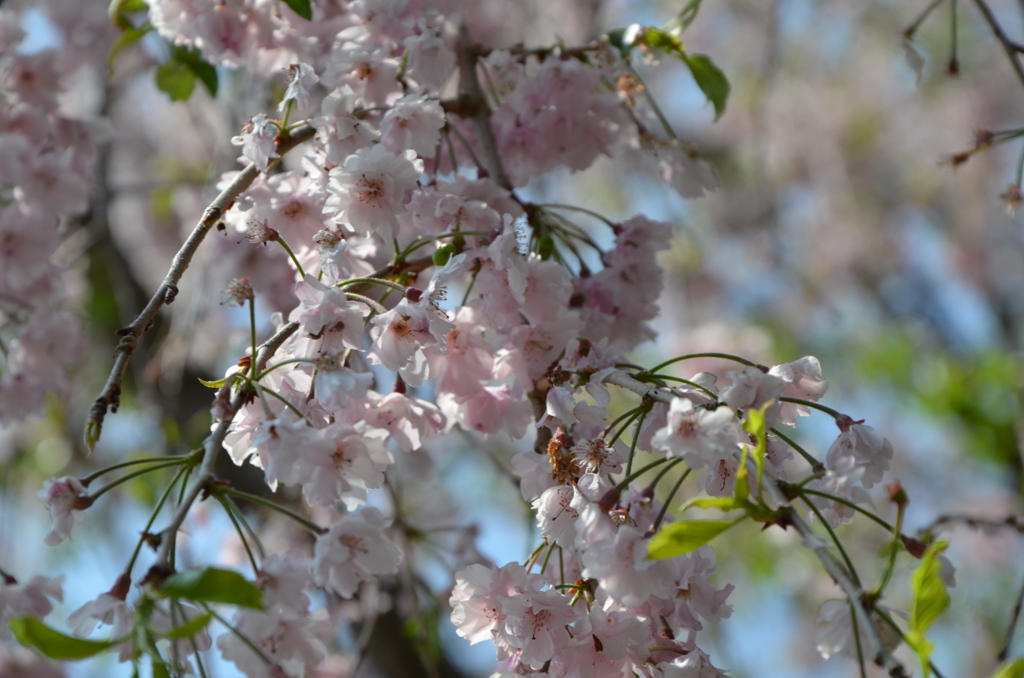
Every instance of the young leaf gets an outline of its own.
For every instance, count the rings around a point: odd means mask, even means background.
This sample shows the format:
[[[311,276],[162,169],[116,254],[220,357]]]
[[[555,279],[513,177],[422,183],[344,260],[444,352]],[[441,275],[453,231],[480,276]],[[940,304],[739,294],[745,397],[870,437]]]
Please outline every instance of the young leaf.
[[[1018,659],[1010,663],[1003,663],[991,677],[992,678],[1024,678],[1024,659]]]
[[[760,496],[764,467],[764,461],[766,453],[766,429],[765,414],[767,410],[773,403],[769,402],[759,409],[749,409],[746,413],[746,419],[743,424],[744,430],[753,435],[757,442],[756,447],[750,450],[750,454],[754,459],[757,470],[757,487]]]
[[[180,626],[172,629],[160,635],[163,637],[171,639],[188,638],[196,634],[206,627],[212,618],[210,612],[197,616]]]
[[[166,93],[174,101],[187,101],[193,92],[196,77],[194,72],[186,65],[176,60],[171,60],[158,67],[155,76],[155,81],[157,88]]]
[[[677,16],[671,23],[670,26],[681,32],[683,31],[696,19],[702,0],[689,0]]]
[[[137,28],[129,28],[123,31],[117,38],[112,46],[108,56],[108,67],[112,72],[114,62],[119,53],[129,46],[139,41],[145,35],[154,29],[148,21]]]
[[[236,572],[214,568],[206,568],[199,570],[192,570],[172,575],[165,581],[161,591],[164,596],[211,603],[226,603],[261,610],[261,591],[252,583]]]
[[[282,0],[288,6],[298,15],[302,18],[308,21],[312,21],[312,10],[310,0]]]
[[[685,505],[682,510],[684,511],[690,508],[717,509],[724,511],[728,511],[738,509],[747,509],[751,506],[749,502],[732,497],[705,497],[692,500]]]
[[[928,629],[949,607],[950,599],[945,585],[940,576],[942,565],[937,556],[948,546],[948,542],[941,541],[931,545],[911,577],[911,586],[913,599],[910,612],[910,631],[907,636],[908,643],[918,654],[925,677],[931,674],[928,660],[934,645],[926,640],[925,635]]]
[[[226,377],[221,379],[212,381],[208,381],[201,378],[198,378],[202,385],[206,386],[206,387],[218,389],[222,387],[227,383],[228,377]]]
[[[719,119],[724,112],[730,91],[730,85],[726,77],[707,55],[695,55],[685,54],[682,58],[686,62],[698,85],[713,105],[715,110],[715,122]]]
[[[657,560],[666,559],[689,553],[699,548],[744,518],[730,521],[714,520],[689,521],[670,524],[664,528],[649,541],[647,559]]]
[[[201,53],[196,49],[187,49],[183,47],[176,47],[174,51],[174,60],[184,64],[195,76],[199,78],[212,96],[216,96],[218,89],[218,77],[216,69],[210,64],[203,59]]]
[[[49,627],[36,619],[27,616],[10,620],[10,627],[17,640],[24,645],[34,648],[48,658],[61,661],[74,661],[91,657],[123,641],[120,640],[110,641],[98,641],[86,640],[68,636]]]

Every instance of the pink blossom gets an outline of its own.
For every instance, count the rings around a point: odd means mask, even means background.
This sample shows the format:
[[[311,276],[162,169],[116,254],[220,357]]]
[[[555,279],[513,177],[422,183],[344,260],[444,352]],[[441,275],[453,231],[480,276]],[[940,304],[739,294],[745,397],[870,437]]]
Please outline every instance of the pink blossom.
[[[456,584],[450,599],[452,610],[451,620],[456,627],[456,632],[473,644],[492,638],[505,621],[503,598],[517,593],[538,592],[546,585],[546,579],[541,575],[528,573],[522,565],[513,562],[502,567],[486,567],[475,563],[455,574]]]
[[[828,389],[828,381],[823,378],[820,364],[817,358],[810,356],[806,356],[796,361],[774,366],[768,373],[787,383],[783,392],[783,396],[818,402]],[[797,416],[809,416],[810,410],[809,406],[792,403],[782,403],[782,409],[780,416],[781,422],[795,427]]]
[[[420,448],[425,440],[435,438],[446,429],[446,417],[435,404],[409,397],[402,393],[393,392],[384,396],[374,393],[368,394],[373,405],[367,409],[366,421],[369,425],[388,431],[390,440],[395,441],[399,448],[405,452],[412,452]]]
[[[575,521],[580,513],[571,505],[575,492],[573,487],[562,485],[547,488],[531,505],[537,515],[537,524],[542,536],[547,543],[553,543],[565,548],[571,548],[576,535]]]
[[[527,667],[538,669],[554,657],[556,651],[567,646],[571,639],[566,626],[576,621],[580,613],[573,607],[569,607],[569,598],[554,590],[540,592],[524,591],[498,597],[505,619],[497,631],[495,641],[496,646],[519,651],[519,660]]]
[[[288,67],[287,76],[288,86],[284,97],[279,106],[279,111],[284,111],[288,102],[293,100],[298,110],[304,110],[308,107],[311,88],[320,80],[310,65],[304,63],[292,64]]]
[[[414,188],[423,170],[422,161],[417,159],[414,151],[409,150],[399,155],[389,152],[381,144],[369,148],[361,148],[346,159],[344,166],[331,169],[329,188],[330,194],[323,210],[340,223],[348,223],[356,233],[368,237],[373,233],[386,242],[390,242],[398,227],[397,216],[406,212],[406,193]]]
[[[300,612],[279,609],[269,613],[253,610],[239,609],[232,622],[233,626],[261,651],[274,665],[268,666],[265,660],[234,633],[223,633],[217,640],[217,646],[225,660],[234,663],[247,678],[279,678],[283,675],[299,677],[307,671],[320,665],[326,656],[326,647],[319,637],[327,633],[331,625],[320,610],[312,615],[304,610]]]
[[[740,440],[740,432],[734,413],[727,408],[721,407],[711,410],[696,407],[689,399],[674,398],[669,408],[666,425],[653,436],[651,443],[653,447],[663,451],[670,456],[679,456],[686,460],[688,465],[695,468],[714,463],[717,459],[731,458]]]
[[[333,166],[343,164],[348,156],[360,149],[367,148],[379,138],[379,132],[367,122],[354,115],[357,98],[351,87],[344,85],[327,96],[321,104],[322,116],[313,119],[310,124],[317,129],[317,139],[324,147],[327,162]]]
[[[383,447],[384,431],[369,430],[361,423],[356,427],[341,423],[335,423],[316,432],[315,438],[297,451],[297,459],[289,470],[287,482],[302,483],[304,495],[310,503],[332,506],[340,500],[351,511],[366,502],[367,490],[379,487],[384,481],[384,471],[393,461],[391,454]]]
[[[445,114],[438,102],[423,96],[409,95],[397,101],[385,115],[381,123],[382,144],[388,150],[394,153],[401,153],[409,148],[422,157],[433,157],[440,142],[440,129],[445,125]]]
[[[311,567],[316,586],[325,587],[345,598],[352,598],[361,582],[373,580],[377,576],[397,573],[401,554],[397,547],[383,535],[383,531],[387,526],[386,518],[374,507],[365,507],[358,513],[346,515],[317,539],[314,549],[314,559]]]
[[[62,575],[53,579],[36,574],[27,584],[20,584],[12,577],[0,575],[0,626],[6,627],[11,618],[26,616],[42,619],[54,609],[50,599],[63,602]]]
[[[302,305],[291,312],[289,319],[299,323],[303,332],[309,337],[315,339],[322,339],[321,350],[330,353],[338,352],[347,347],[358,350],[362,348],[363,320],[368,311],[364,305],[350,300],[346,297],[343,289],[333,286],[329,287],[307,274],[305,279],[296,284],[295,293]]]
[[[38,497],[46,503],[52,522],[51,530],[45,539],[45,543],[52,547],[71,537],[71,531],[75,523],[83,519],[84,515],[83,511],[93,504],[85,486],[78,478],[68,476],[58,479],[51,479],[44,482],[42,490],[38,493]]]
[[[231,138],[231,144],[242,147],[242,155],[253,163],[262,171],[266,171],[270,158],[277,158],[275,139],[277,135],[277,127],[261,113],[253,117],[243,125],[241,134]]]
[[[890,442],[875,429],[854,421],[847,416],[836,421],[842,432],[833,443],[826,454],[826,467],[838,470],[840,459],[851,459],[856,467],[862,470],[861,482],[864,488],[868,489],[881,480],[884,475],[889,469],[889,463],[893,455],[893,448]]]

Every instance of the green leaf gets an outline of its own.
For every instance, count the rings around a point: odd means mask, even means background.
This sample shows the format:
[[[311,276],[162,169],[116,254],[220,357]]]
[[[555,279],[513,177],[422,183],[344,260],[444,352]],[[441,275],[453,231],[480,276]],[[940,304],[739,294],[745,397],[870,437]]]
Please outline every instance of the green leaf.
[[[212,614],[207,613],[197,616],[180,626],[172,629],[165,633],[161,634],[162,637],[172,639],[188,638],[193,636],[205,628],[212,618]]]
[[[226,603],[261,610],[261,590],[237,572],[213,568],[205,568],[198,570],[192,570],[172,575],[165,581],[161,591],[164,596],[211,603]]]
[[[1024,678],[1024,659],[1018,659],[1010,663],[1003,663],[991,677],[992,678]]]
[[[139,41],[145,35],[154,29],[148,21],[137,28],[129,28],[123,31],[118,37],[112,46],[108,56],[108,69],[113,70],[114,61],[120,52],[129,46]]]
[[[912,600],[908,638],[908,643],[918,654],[925,677],[930,675],[928,660],[934,645],[928,642],[925,637],[927,630],[950,607],[950,598],[945,585],[940,576],[942,565],[937,556],[949,545],[947,541],[940,541],[929,547],[911,578]]]
[[[157,88],[166,93],[174,101],[188,101],[194,89],[196,74],[186,65],[174,59],[159,66],[156,71],[155,80]]]
[[[112,18],[120,14],[125,13],[139,12],[148,10],[148,4],[143,0],[111,0],[108,6],[108,13]]]
[[[152,674],[153,678],[170,678],[170,672],[167,664],[157,655],[151,655]]]
[[[692,500],[685,505],[682,510],[684,511],[690,508],[717,509],[724,511],[728,511],[738,509],[746,509],[750,507],[750,502],[732,497],[706,497]]]
[[[725,110],[726,102],[730,92],[730,85],[725,75],[713,62],[707,55],[693,55],[685,54],[681,56],[686,63],[698,85],[713,105],[715,110],[715,122],[719,119]]]
[[[27,616],[10,620],[10,627],[17,640],[24,645],[34,648],[48,658],[61,661],[74,661],[91,657],[119,643],[123,640],[107,641],[98,641],[86,640],[68,636],[49,627],[36,619]]]
[[[282,0],[288,6],[298,15],[302,18],[308,21],[312,20],[312,10],[310,0]]]
[[[682,44],[678,37],[670,33],[654,27],[647,27],[642,30],[639,41],[651,48],[669,53],[680,54],[682,49]]]
[[[218,90],[218,77],[216,68],[204,60],[201,53],[197,48],[190,49],[180,46],[174,47],[174,59],[188,67],[196,77],[200,79],[206,87],[211,95],[215,97]]]
[[[198,378],[202,385],[206,386],[206,387],[218,389],[224,386],[228,382],[228,377],[226,377],[221,379],[212,381],[208,381],[201,378]]]
[[[744,430],[753,435],[758,443],[750,452],[754,459],[757,470],[757,485],[759,498],[761,493],[765,458],[767,446],[766,435],[766,412],[775,402],[767,402],[759,409],[749,409],[746,413],[746,419],[743,424]]]
[[[702,0],[690,0],[669,25],[679,32],[684,31],[695,19],[701,6]]]
[[[654,560],[667,559],[688,553],[699,548],[744,518],[730,521],[714,520],[687,521],[672,524],[665,527],[649,541],[647,558]]]

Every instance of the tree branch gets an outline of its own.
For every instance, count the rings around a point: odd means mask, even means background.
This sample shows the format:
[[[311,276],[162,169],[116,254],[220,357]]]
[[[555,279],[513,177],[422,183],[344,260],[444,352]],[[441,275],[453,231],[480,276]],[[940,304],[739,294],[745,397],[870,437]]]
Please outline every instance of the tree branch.
[[[503,167],[489,122],[489,109],[477,76],[476,67],[479,54],[478,46],[473,42],[464,23],[460,27],[456,48],[460,78],[459,91],[460,106],[466,117],[470,117],[473,123],[486,167],[483,168],[496,183],[507,190],[512,190],[512,185]]]
[[[993,33],[999,41],[1007,55],[1016,74],[1022,85],[1024,85],[1024,70],[1017,56],[1019,50],[1017,44],[1008,38],[989,7],[984,0],[974,0],[976,4],[991,28]]]
[[[175,571],[170,561],[176,539],[176,535],[196,499],[205,491],[214,480],[214,468],[217,458],[235,415],[253,393],[244,386],[240,386],[231,400],[229,414],[221,419],[216,428],[203,442],[204,455],[198,470],[169,523],[159,534],[160,544],[156,561],[147,574],[144,580],[160,582]],[[273,336],[258,348],[255,360],[255,372],[259,373],[284,342],[298,330],[299,324],[293,322],[285,325]]]
[[[251,163],[236,176],[232,182],[208,206],[199,222],[173,259],[172,264],[165,278],[145,307],[129,325],[116,332],[121,338],[114,352],[114,365],[103,389],[92,405],[85,430],[86,445],[91,450],[100,437],[103,421],[108,410],[116,412],[119,406],[124,373],[141,336],[151,327],[161,307],[173,302],[178,293],[177,285],[206,235],[233,204],[237,197],[249,187],[261,172]],[[276,151],[280,157],[299,144],[313,138],[316,129],[307,124],[302,124],[277,142]]]
[[[863,589],[855,582],[850,572],[833,556],[824,540],[817,536],[788,500],[773,477],[765,473],[763,477],[764,485],[773,500],[799,534],[803,537],[805,545],[813,551],[829,575],[844,592],[863,618],[860,622],[868,640],[868,644],[874,663],[883,667],[892,678],[909,678],[906,670],[886,648],[872,619],[872,608]],[[625,372],[616,372],[606,377],[604,381],[632,391],[648,399],[670,405],[675,396],[666,391],[640,382]]]

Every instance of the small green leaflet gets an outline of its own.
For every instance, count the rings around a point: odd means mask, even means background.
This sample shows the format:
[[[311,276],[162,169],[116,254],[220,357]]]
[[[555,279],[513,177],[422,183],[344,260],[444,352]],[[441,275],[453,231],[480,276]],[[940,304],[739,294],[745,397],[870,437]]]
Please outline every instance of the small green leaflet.
[[[123,641],[123,639],[111,641],[91,641],[68,636],[49,627],[36,619],[28,617],[21,617],[10,620],[10,627],[17,640],[24,645],[34,648],[48,658],[60,661],[74,661],[91,657]]]
[[[730,85],[725,75],[713,62],[710,57],[698,54],[694,55],[682,54],[682,58],[689,68],[699,86],[708,99],[713,104],[715,111],[715,122],[719,119],[725,110],[726,102],[730,92]]]
[[[1024,659],[1018,659],[1010,663],[1005,663],[999,667],[997,671],[990,678],[1024,678]]]
[[[218,77],[216,69],[204,60],[198,50],[176,46],[172,48],[172,59],[158,67],[156,73],[156,84],[158,88],[168,94],[172,101],[184,101],[189,98],[194,90],[195,82],[197,78],[202,82],[212,96],[216,96],[218,88]]]
[[[224,386],[228,382],[228,377],[226,377],[221,379],[212,381],[208,381],[201,378],[197,379],[206,387],[218,389]]]
[[[137,42],[144,36],[154,29],[148,21],[137,28],[131,28],[125,29],[115,41],[108,55],[108,67],[112,72],[115,59],[122,50]]]
[[[761,495],[764,466],[764,460],[766,453],[766,411],[773,405],[774,401],[767,402],[759,409],[748,409],[746,413],[746,419],[743,424],[744,430],[753,435],[757,442],[756,448],[749,450],[749,454],[753,457],[757,471],[757,486],[759,499]]]
[[[160,590],[165,597],[179,598],[210,603],[226,603],[261,610],[261,590],[237,572],[215,568],[206,568],[198,570],[192,570],[169,576]]]
[[[940,541],[929,547],[911,578],[911,586],[913,599],[910,612],[910,628],[907,638],[908,643],[918,654],[925,678],[930,675],[929,658],[934,645],[926,640],[925,634],[932,624],[949,608],[950,598],[945,585],[940,576],[942,565],[937,556],[949,545],[947,541]]]
[[[649,542],[647,558],[653,560],[658,560],[671,558],[691,552],[699,548],[732,526],[745,518],[740,518],[736,520],[706,520],[688,521],[670,524],[659,531]]]
[[[310,0],[283,0],[283,2],[302,18],[308,21],[312,21],[312,10]]]
[[[210,612],[197,616],[190,620],[186,623],[167,632],[161,635],[166,638],[172,639],[187,638],[193,636],[205,628],[212,618]]]

